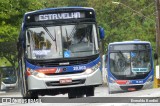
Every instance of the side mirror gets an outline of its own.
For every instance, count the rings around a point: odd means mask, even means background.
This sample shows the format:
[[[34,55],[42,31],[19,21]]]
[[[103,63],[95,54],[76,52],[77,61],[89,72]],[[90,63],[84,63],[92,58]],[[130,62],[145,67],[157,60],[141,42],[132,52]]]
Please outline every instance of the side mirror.
[[[100,39],[104,39],[105,33],[103,28],[101,27],[99,27]]]
[[[158,59],[158,54],[156,53],[154,53],[154,59]]]

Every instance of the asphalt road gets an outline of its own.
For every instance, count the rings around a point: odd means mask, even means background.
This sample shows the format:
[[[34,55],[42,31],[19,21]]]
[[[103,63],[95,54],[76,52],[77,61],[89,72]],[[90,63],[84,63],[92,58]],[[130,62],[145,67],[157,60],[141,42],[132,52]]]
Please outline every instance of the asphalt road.
[[[0,103],[0,105],[5,106],[19,106],[24,105],[37,106],[64,106],[62,105],[69,106],[107,106],[132,106],[136,105],[141,106],[160,106],[160,88],[158,89],[143,90],[130,92],[120,93],[112,94],[108,94],[108,90],[107,86],[100,86],[95,89],[95,96],[93,97],[88,97],[71,99],[66,98],[69,96],[67,94],[63,95],[49,96],[40,97],[38,102],[34,103],[31,103],[35,101],[29,101],[29,103],[20,103],[16,101],[14,101],[16,103]],[[13,97],[17,99],[20,99],[16,97],[20,97],[21,99],[21,95],[20,92],[19,92],[12,90],[5,93],[6,92],[1,92],[0,95],[0,99],[5,98],[9,98]],[[13,100],[13,98],[11,99]],[[2,101],[1,99],[0,101]]]

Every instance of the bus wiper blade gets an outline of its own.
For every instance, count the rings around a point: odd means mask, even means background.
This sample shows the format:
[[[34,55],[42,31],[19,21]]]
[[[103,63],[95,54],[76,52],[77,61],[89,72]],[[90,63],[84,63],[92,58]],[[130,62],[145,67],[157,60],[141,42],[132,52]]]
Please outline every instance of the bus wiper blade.
[[[48,34],[54,42],[55,40],[56,42],[56,38],[53,38],[52,34],[50,32],[47,28],[48,27],[44,27],[43,25],[43,27]]]
[[[122,52],[123,51],[118,51],[118,53],[120,53],[123,58],[125,58]]]
[[[56,37],[56,32],[54,28],[55,38],[55,42],[56,50],[57,52],[57,48]]]
[[[67,41],[67,49],[69,49],[69,41],[70,37],[68,35],[67,29],[65,28],[67,39],[66,37]]]
[[[53,38],[52,34],[50,32],[47,28],[48,27],[43,26],[43,27],[48,34],[55,43],[56,49],[57,52],[57,48],[56,37],[56,33],[54,28],[55,35],[55,38]]]

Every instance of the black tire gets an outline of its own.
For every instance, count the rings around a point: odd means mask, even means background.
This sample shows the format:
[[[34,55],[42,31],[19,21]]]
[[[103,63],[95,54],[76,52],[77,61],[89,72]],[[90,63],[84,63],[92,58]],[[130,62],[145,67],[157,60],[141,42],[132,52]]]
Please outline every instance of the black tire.
[[[89,96],[94,96],[94,87],[88,87],[86,90],[86,94],[87,98]]]
[[[23,99],[38,99],[38,94],[34,92],[28,91],[26,95],[23,96]]]
[[[85,93],[85,89],[83,88],[72,88],[74,89],[70,89],[68,93],[68,97],[69,99],[76,98],[80,98],[84,97]]]
[[[76,92],[76,98],[80,98],[84,97],[84,93],[85,94],[83,89],[81,92],[81,89],[76,90],[79,92]]]
[[[76,98],[83,98],[84,96],[84,94],[78,94],[77,93]]]
[[[36,92],[32,92],[34,91],[30,92],[30,99],[38,99],[38,93]]]
[[[71,99],[76,98],[76,94],[74,90],[72,92],[71,90],[68,94],[68,98]]]

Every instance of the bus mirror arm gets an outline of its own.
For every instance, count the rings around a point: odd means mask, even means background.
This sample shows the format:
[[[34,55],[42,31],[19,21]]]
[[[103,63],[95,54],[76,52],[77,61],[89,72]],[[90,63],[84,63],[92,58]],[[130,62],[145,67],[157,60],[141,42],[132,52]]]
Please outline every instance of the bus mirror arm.
[[[154,59],[158,60],[156,59],[158,59],[158,54],[156,53],[154,53]]]

